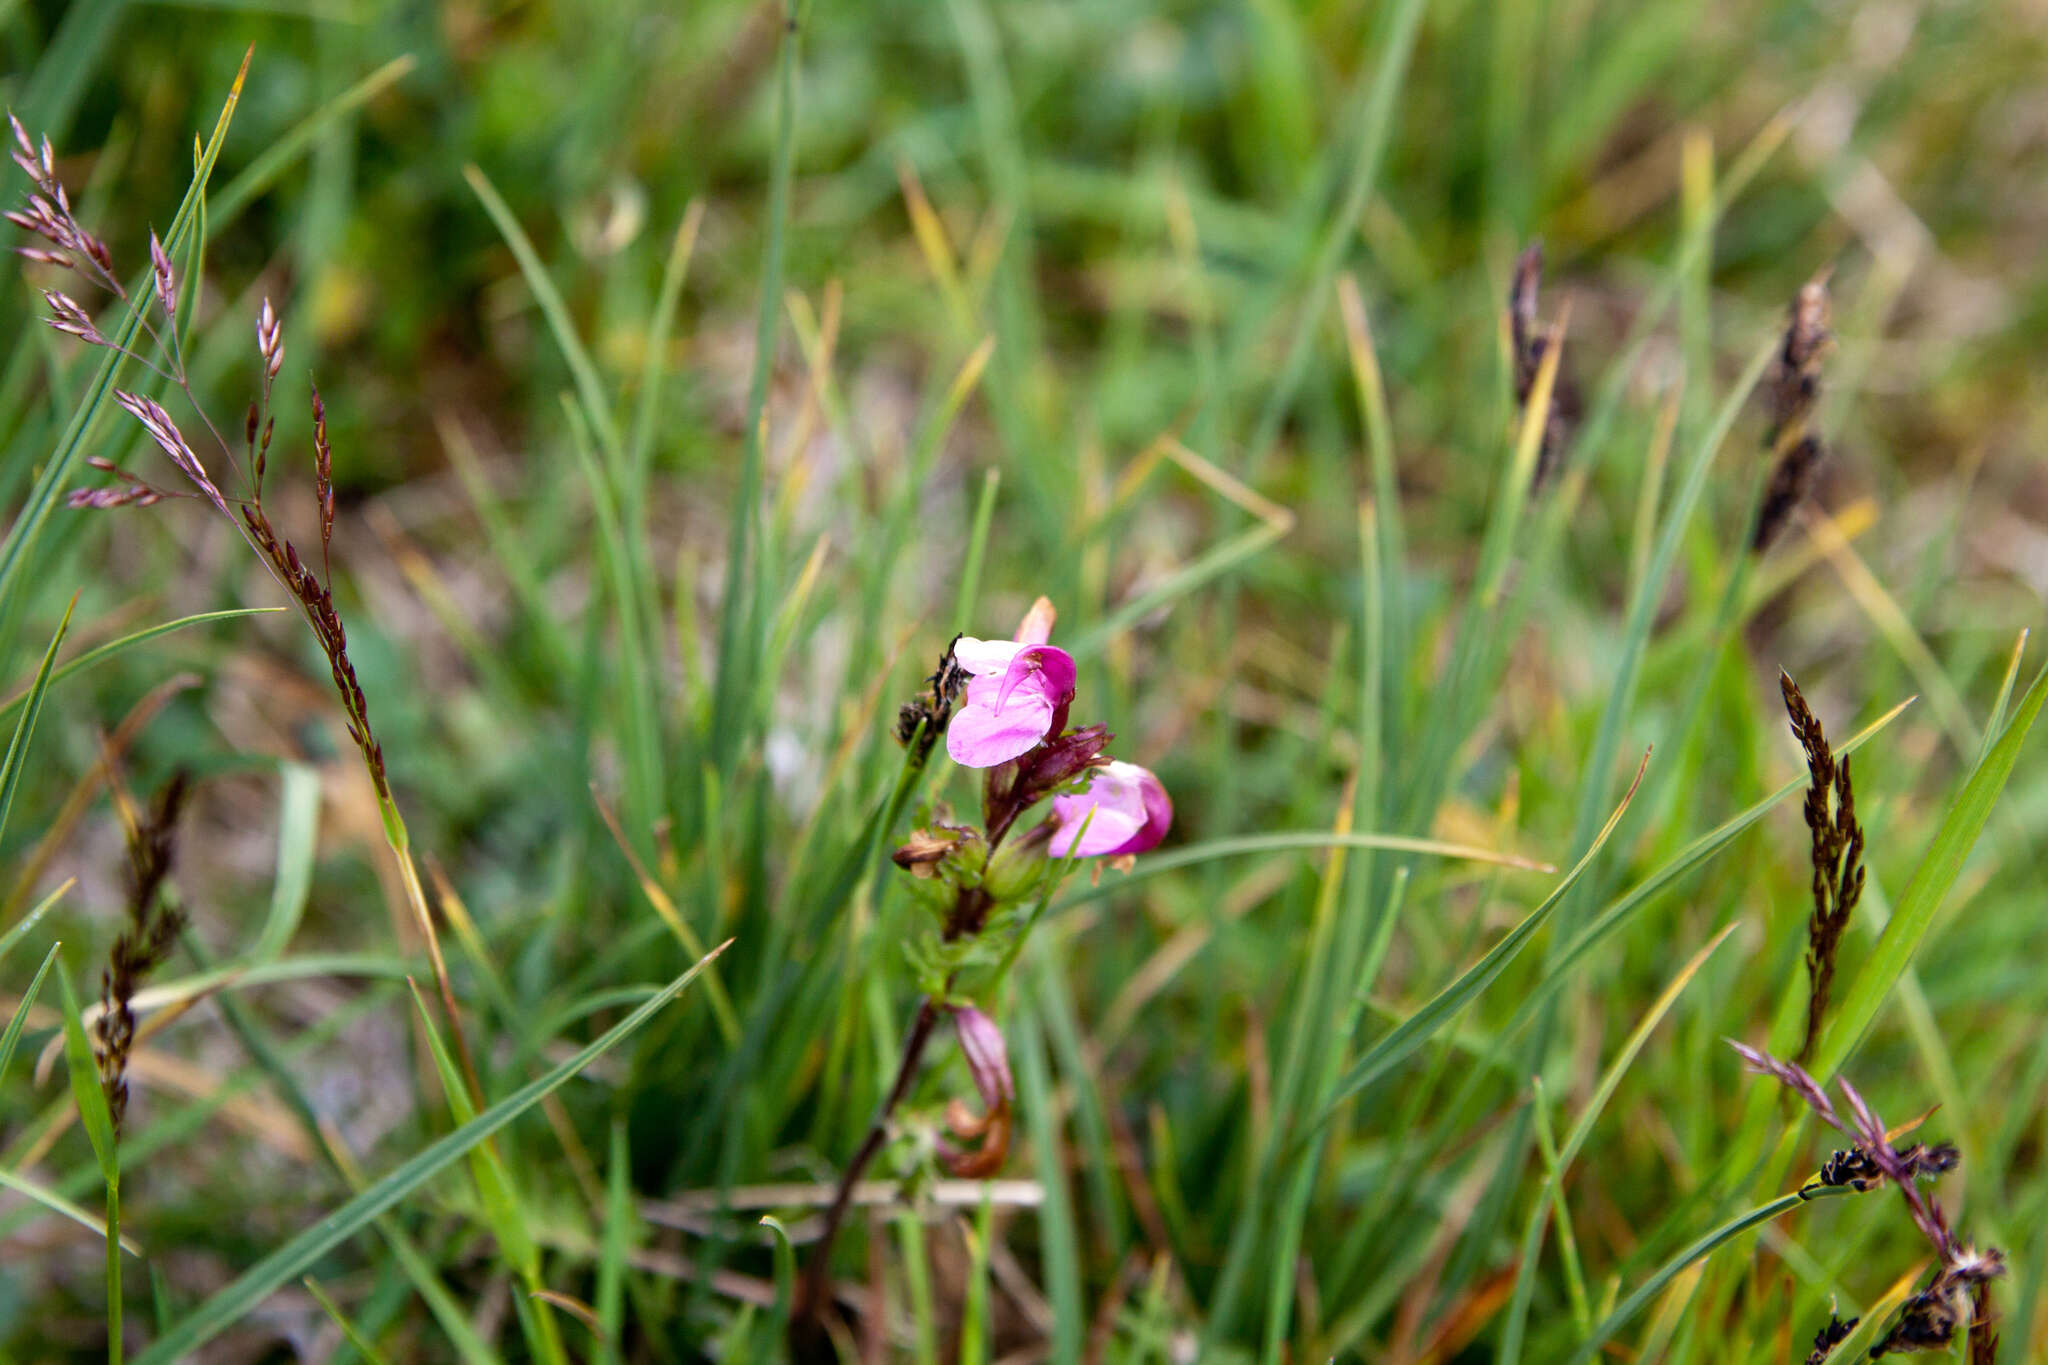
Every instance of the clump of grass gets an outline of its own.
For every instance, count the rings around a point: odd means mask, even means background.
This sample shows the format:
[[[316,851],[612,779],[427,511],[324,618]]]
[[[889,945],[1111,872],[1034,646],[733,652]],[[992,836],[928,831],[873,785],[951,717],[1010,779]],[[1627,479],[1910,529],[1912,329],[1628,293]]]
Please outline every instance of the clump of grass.
[[[133,999],[147,977],[167,960],[187,919],[183,909],[164,903],[161,893],[173,862],[177,824],[188,788],[187,776],[180,771],[161,789],[148,812],[135,820],[127,832],[127,925],[114,942],[102,973],[101,1010],[97,1023],[96,1058],[115,1136],[122,1130],[128,1099],[128,1070],[135,1029]]]
[[[1782,530],[1793,511],[1810,494],[1826,451],[1820,437],[1810,428],[1820,394],[1823,365],[1834,344],[1829,326],[1830,303],[1827,285],[1830,272],[1823,270],[1802,287],[1791,305],[1783,341],[1762,386],[1771,418],[1765,439],[1773,464],[1752,535],[1752,550],[1765,550]]]
[[[1780,683],[1791,726],[1807,760],[1810,778],[1802,813],[1810,832],[1812,912],[1809,919],[1806,961],[1810,985],[1806,1029],[1798,1057],[1802,1062],[1812,1057],[1825,1018],[1835,974],[1838,946],[1864,886],[1864,831],[1858,819],[1849,757],[1833,755],[1822,725],[1792,678],[1781,670]]]
[[[2006,1273],[2004,1254],[1996,1248],[1979,1249],[1956,1235],[1939,1200],[1919,1189],[1919,1182],[1955,1169],[1957,1150],[1950,1144],[1900,1146],[1861,1094],[1844,1076],[1836,1079],[1849,1111],[1844,1115],[1804,1067],[1730,1040],[1751,1071],[1774,1077],[1825,1122],[1851,1137],[1852,1147],[1831,1157],[1812,1188],[1827,1187],[1864,1191],[1888,1182],[1897,1186],[1912,1220],[1935,1254],[1937,1265],[1926,1287],[1905,1300],[1869,1353],[1873,1359],[1894,1352],[1946,1349],[1965,1330],[1973,1365],[1993,1365],[1996,1353],[1989,1284]],[[1817,1338],[1810,1365],[1825,1361],[1855,1322],[1839,1329],[1833,1321]]]

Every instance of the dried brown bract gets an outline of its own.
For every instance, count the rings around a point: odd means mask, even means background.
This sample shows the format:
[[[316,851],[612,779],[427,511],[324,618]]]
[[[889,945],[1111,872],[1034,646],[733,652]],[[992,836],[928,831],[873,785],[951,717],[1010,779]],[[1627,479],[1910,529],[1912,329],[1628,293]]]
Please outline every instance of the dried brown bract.
[[[967,675],[955,658],[954,649],[960,637],[956,637],[948,646],[936,669],[926,680],[926,691],[900,706],[895,734],[899,743],[906,746],[916,745],[914,760],[919,767],[927,760],[939,736],[944,733],[966,685]]]
[[[1763,384],[1770,424],[1764,442],[1774,463],[1752,535],[1752,549],[1761,552],[1776,538],[1796,506],[1809,495],[1826,452],[1823,443],[1810,428],[1821,390],[1823,364],[1834,345],[1829,328],[1828,271],[1824,270],[1802,287],[1792,304],[1781,348]]]
[[[1514,363],[1515,395],[1518,411],[1526,408],[1545,356],[1554,339],[1538,325],[1537,308],[1543,261],[1541,242],[1532,242],[1519,256],[1507,301]],[[1582,402],[1576,385],[1562,367],[1562,361],[1554,381],[1536,465],[1532,478],[1532,489],[1541,489],[1554,476],[1582,413]]]
[[[1864,885],[1862,858],[1864,832],[1856,816],[1849,758],[1834,758],[1821,725],[1792,679],[1781,671],[1781,689],[1794,734],[1806,756],[1810,778],[1802,812],[1810,831],[1813,909],[1808,924],[1809,942],[1806,958],[1810,982],[1807,1027],[1799,1058],[1811,1057],[1828,1007],[1838,945]]]
[[[184,911],[163,905],[161,891],[174,857],[176,824],[189,783],[181,771],[162,789],[149,812],[128,832],[127,925],[112,947],[102,974],[101,1012],[97,1024],[96,1060],[116,1135],[121,1131],[128,1097],[127,1075],[135,1028],[132,1002],[144,979],[167,959],[185,922]]]

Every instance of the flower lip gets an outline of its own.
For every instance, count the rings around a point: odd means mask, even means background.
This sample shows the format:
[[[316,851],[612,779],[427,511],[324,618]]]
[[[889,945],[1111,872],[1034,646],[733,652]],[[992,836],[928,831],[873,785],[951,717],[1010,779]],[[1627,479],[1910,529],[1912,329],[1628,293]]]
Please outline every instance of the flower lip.
[[[954,660],[970,677],[963,702],[947,729],[947,750],[955,761],[969,767],[992,767],[1028,752],[1051,734],[1073,695],[1077,669],[1068,652],[1046,644],[960,638],[954,645]]]
[[[1054,797],[1053,814],[1060,827],[1053,837],[1052,854],[1056,857],[1120,856],[1148,851],[1161,842],[1171,826],[1173,812],[1170,799],[1159,779],[1142,766],[1113,759],[1092,771],[1089,786],[1083,793]]]

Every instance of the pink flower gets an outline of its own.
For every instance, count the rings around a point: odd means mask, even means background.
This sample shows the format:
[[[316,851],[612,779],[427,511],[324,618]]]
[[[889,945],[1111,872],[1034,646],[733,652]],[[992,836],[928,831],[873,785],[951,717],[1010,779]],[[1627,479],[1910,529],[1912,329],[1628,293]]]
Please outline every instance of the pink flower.
[[[1089,786],[1080,794],[1056,796],[1053,801],[1053,816],[1058,825],[1050,848],[1054,857],[1120,856],[1148,851],[1161,842],[1172,823],[1172,804],[1162,784],[1147,768],[1113,759],[1105,765],[1091,770]]]
[[[1067,705],[1073,699],[1076,676],[1075,662],[1067,652],[1045,643],[1053,620],[1050,604],[1041,598],[1024,620],[1014,641],[994,641],[963,637],[954,644],[953,659],[970,678],[964,699],[947,730],[947,751],[954,761],[968,767],[990,768],[1020,756],[1063,727]]]

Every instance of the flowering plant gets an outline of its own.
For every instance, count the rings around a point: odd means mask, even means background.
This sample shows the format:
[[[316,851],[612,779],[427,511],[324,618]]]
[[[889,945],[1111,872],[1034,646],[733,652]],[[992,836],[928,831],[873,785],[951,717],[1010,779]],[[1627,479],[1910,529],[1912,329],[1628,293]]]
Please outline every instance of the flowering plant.
[[[1004,1040],[996,1021],[958,989],[967,968],[1012,960],[1032,917],[1021,912],[1041,902],[1049,881],[1084,858],[1107,858],[1120,865],[1160,844],[1172,824],[1172,804],[1163,784],[1151,771],[1105,753],[1113,736],[1104,725],[1068,726],[1078,673],[1072,655],[1049,642],[1056,614],[1050,600],[1040,597],[1009,641],[957,636],[920,695],[900,709],[897,731],[913,771],[925,765],[941,734],[952,762],[983,773],[980,822],[957,820],[941,801],[921,807],[907,840],[892,854],[918,900],[933,916],[927,932],[911,949],[924,992],[895,1079],[865,1140],[846,1169],[805,1275],[791,1324],[793,1346],[814,1336],[829,1297],[829,1256],[854,1185],[885,1142],[891,1114],[907,1095],[939,1021],[950,1017],[983,1108],[979,1115],[956,1097],[947,1108],[947,1125],[955,1139],[980,1143],[969,1151],[941,1142],[941,1159],[957,1177],[986,1178],[999,1172],[1007,1158],[1015,1090]],[[1043,805],[1043,818],[1019,831],[1022,819]]]

